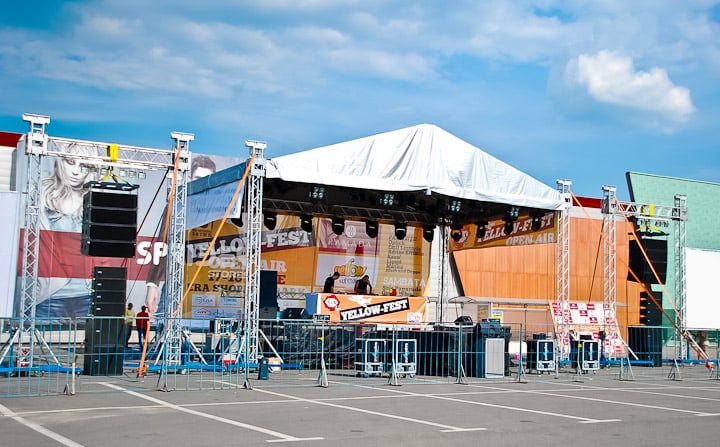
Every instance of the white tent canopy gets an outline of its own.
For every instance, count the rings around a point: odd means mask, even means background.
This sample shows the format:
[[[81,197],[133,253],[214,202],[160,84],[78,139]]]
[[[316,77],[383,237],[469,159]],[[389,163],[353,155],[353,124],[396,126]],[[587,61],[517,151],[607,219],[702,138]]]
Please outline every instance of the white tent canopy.
[[[499,203],[529,208],[557,210],[563,206],[559,192],[438,127],[434,125],[423,124],[279,157],[268,161],[266,177],[290,182],[318,184],[363,189],[394,191],[412,191],[421,190],[472,201]]]

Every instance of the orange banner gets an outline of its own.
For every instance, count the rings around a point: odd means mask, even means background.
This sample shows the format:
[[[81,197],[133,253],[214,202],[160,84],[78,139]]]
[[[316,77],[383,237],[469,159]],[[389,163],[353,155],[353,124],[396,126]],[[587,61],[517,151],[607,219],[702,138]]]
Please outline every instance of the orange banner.
[[[557,226],[554,212],[547,212],[537,217],[536,225],[537,230],[533,230],[533,222],[535,218],[529,215],[522,215],[507,228],[513,230],[506,235],[506,223],[503,219],[491,220],[483,227],[473,224],[466,225],[460,230],[453,230],[458,232],[455,237],[450,238],[450,251],[499,246],[511,246],[555,243],[557,239]],[[484,232],[480,229],[484,228]]]
[[[354,322],[391,324],[396,323],[422,324],[427,323],[427,297],[419,297],[360,295],[333,294],[307,294],[306,299],[306,312],[310,314],[317,314],[330,315],[330,322]]]

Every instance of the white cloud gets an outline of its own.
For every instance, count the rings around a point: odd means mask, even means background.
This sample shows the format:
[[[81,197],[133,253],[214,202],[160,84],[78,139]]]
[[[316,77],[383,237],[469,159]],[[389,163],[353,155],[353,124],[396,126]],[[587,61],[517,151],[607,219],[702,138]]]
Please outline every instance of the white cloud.
[[[677,86],[671,81],[665,69],[654,67],[647,71],[637,70],[631,58],[605,49],[593,55],[582,54],[568,64],[566,68],[566,79],[576,82],[584,88],[591,97],[600,102],[656,113],[676,122],[686,122],[695,111],[689,89],[685,87]]]

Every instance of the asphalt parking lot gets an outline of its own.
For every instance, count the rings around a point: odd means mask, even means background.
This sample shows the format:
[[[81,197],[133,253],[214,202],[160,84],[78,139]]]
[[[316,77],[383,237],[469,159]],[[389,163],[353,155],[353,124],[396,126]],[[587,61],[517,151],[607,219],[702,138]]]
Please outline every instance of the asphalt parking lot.
[[[253,381],[251,391],[230,380],[222,388],[196,391],[159,391],[152,376],[140,381],[130,376],[85,378],[75,395],[0,398],[0,436],[3,446],[98,446],[159,445],[258,446],[270,443],[289,443],[302,446],[340,445],[344,447],[365,446],[523,445],[527,446],[624,444],[636,446],[716,445],[720,418],[720,381],[699,364],[678,369],[674,379],[670,378],[671,368],[633,368],[633,381],[620,380],[618,368],[603,369],[594,374],[578,375],[568,371],[555,374],[517,376],[459,384],[422,377],[404,378],[397,387],[380,377],[366,382],[328,374],[328,387],[316,386],[313,375],[297,375],[296,381]]]

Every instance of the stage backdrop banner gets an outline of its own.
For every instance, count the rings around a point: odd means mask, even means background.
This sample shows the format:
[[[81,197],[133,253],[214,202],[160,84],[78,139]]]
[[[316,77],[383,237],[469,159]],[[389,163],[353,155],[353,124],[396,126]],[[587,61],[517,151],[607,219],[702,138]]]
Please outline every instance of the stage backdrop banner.
[[[407,235],[401,240],[395,236],[394,225],[379,224],[377,238],[370,238],[366,233],[364,222],[346,221],[344,232],[340,235],[333,233],[330,219],[320,219],[318,226],[318,256],[314,287],[314,291],[322,292],[325,279],[337,270],[341,277],[335,281],[335,293],[353,293],[355,282],[367,274],[373,287],[372,292],[379,295],[389,295],[393,288],[398,295],[409,296],[419,296],[425,293],[430,270],[430,244],[422,238],[422,228],[407,227]]]
[[[245,282],[245,258],[246,236],[244,227],[239,227],[229,222],[222,226],[218,237],[204,265],[200,267],[201,262],[220,223],[218,221],[192,230],[187,233],[187,245],[185,279],[188,296],[183,304],[183,317],[203,319],[224,318],[241,318],[244,310]],[[260,270],[277,271],[278,295],[283,296],[301,296],[310,291],[313,269],[307,267],[315,264],[315,241],[312,233],[308,233],[300,228],[300,219],[296,216],[278,215],[276,228],[272,230],[263,229],[261,237],[261,261]],[[195,283],[190,282],[198,271]]]
[[[501,246],[533,245],[538,244],[555,243],[557,239],[557,225],[554,211],[539,215],[540,228],[536,231],[531,230],[533,218],[529,215],[521,215],[513,224],[513,232],[507,236],[504,231],[505,223],[502,219],[488,221],[483,235],[478,233],[479,225],[471,224],[466,225],[460,230],[460,238],[456,241],[450,237],[449,242],[450,251]]]
[[[387,324],[424,324],[428,322],[427,309],[427,297],[421,297],[359,295],[334,294],[319,293],[321,294],[308,294],[306,298],[306,313],[311,314],[329,315],[331,322],[342,323],[349,323],[353,322]]]

